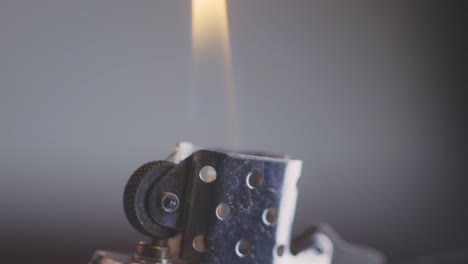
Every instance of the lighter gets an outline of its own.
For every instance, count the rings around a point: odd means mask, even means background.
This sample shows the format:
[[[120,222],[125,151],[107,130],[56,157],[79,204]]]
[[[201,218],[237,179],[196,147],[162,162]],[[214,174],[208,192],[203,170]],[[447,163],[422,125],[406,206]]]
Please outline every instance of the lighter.
[[[269,155],[261,153],[239,153],[202,148],[183,141],[166,160],[149,162],[136,170],[127,183],[124,193],[124,209],[130,224],[139,232],[149,237],[148,242],[139,242],[135,254],[125,254],[102,251],[96,251],[90,264],[170,263],[179,264],[217,263],[256,264],[307,264],[343,263],[376,264],[385,263],[385,256],[374,249],[349,244],[340,238],[329,226],[325,225],[310,228],[297,238],[291,240],[291,232],[296,207],[297,193],[297,183],[301,173],[302,162],[285,156]]]

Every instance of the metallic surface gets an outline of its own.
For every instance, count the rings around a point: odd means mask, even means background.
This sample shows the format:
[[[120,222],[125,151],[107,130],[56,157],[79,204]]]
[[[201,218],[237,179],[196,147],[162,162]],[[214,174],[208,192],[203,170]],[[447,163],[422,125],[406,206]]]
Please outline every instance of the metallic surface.
[[[342,240],[328,227],[313,228],[309,229],[291,243],[291,231],[295,213],[297,197],[297,182],[301,174],[302,161],[283,158],[204,150],[189,143],[181,143],[168,159],[177,164],[151,186],[143,185],[147,204],[138,208],[145,211],[161,227],[180,232],[176,238],[160,236],[149,243],[140,243],[136,254],[126,260],[119,259],[117,263],[128,263],[123,261],[166,263],[171,260],[175,263],[233,263],[258,264],[315,263],[322,264],[337,263],[384,264],[384,257],[376,251],[349,245]],[[173,210],[166,210],[160,199],[169,196],[177,198],[177,208]],[[103,264],[113,257],[97,252],[92,263]]]
[[[167,246],[167,242],[163,240],[154,240],[150,242],[141,242],[138,244],[137,251],[134,255],[134,259],[144,262],[170,263],[171,261],[170,249]]]
[[[164,193],[162,198],[161,201],[161,208],[167,213],[171,213],[177,210],[179,206],[179,199],[177,195],[173,193],[169,192],[165,193]]]

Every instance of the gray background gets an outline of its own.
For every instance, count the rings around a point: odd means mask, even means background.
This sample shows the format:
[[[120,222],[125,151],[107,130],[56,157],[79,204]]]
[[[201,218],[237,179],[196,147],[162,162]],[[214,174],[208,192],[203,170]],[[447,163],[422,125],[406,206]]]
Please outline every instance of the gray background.
[[[467,166],[466,77],[466,7],[452,3],[431,4],[427,1],[381,1],[229,0],[229,10],[234,77],[236,83],[241,147],[289,154],[304,161],[295,233],[314,223],[331,223],[345,239],[382,249],[396,260],[467,247]],[[132,171],[148,160],[164,158],[179,140],[190,140],[202,145],[230,147],[223,110],[210,103],[218,99],[205,89],[197,90],[191,85],[192,73],[190,38],[190,0],[115,1],[0,0],[0,238],[2,257],[14,262],[55,263],[71,257],[71,263],[85,263],[95,249],[131,250],[139,237],[126,222],[121,201],[123,187]],[[189,104],[201,105],[203,115],[191,116]]]

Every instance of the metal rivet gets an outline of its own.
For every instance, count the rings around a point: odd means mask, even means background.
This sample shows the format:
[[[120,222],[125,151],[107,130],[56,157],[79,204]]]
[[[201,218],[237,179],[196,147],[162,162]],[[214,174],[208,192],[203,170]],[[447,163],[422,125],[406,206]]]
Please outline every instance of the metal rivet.
[[[278,217],[278,213],[276,208],[268,208],[263,211],[262,218],[263,223],[268,226],[272,226],[276,224],[277,222]]]
[[[217,173],[214,167],[208,165],[203,167],[202,167],[200,171],[199,172],[199,176],[201,180],[207,183],[210,183],[216,180],[217,176]]]
[[[254,172],[249,173],[246,178],[246,183],[247,185],[250,189],[254,189],[262,185],[263,183],[263,175],[257,171],[252,171]]]
[[[194,249],[198,252],[205,252],[208,250],[207,243],[206,239],[204,235],[197,235],[193,240],[192,245]]]
[[[173,193],[169,192],[165,192],[161,200],[161,206],[164,211],[168,213],[171,213],[177,210],[179,206],[179,199],[177,195]]]
[[[236,254],[240,257],[244,257],[250,255],[252,250],[252,246],[250,242],[246,240],[242,239],[236,243],[235,250]]]
[[[226,220],[230,217],[231,213],[231,210],[228,204],[224,203],[221,203],[217,206],[216,211],[216,215],[218,219],[222,220]]]

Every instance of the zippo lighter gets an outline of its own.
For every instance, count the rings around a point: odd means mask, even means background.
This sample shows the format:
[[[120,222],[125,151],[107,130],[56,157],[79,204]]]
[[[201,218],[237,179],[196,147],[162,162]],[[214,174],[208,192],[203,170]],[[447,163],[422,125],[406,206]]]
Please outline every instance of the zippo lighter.
[[[124,193],[124,206],[126,215],[130,223],[136,230],[150,238],[148,242],[139,242],[135,254],[123,254],[104,251],[96,251],[90,264],[171,263],[272,264],[314,264],[343,263],[370,264],[385,263],[384,255],[375,250],[345,243],[329,226],[311,227],[296,239],[290,240],[298,193],[297,183],[301,173],[302,162],[287,157],[252,153],[243,154],[204,149],[182,141],[171,156],[165,160],[149,162],[136,170],[127,183]]]

